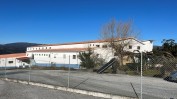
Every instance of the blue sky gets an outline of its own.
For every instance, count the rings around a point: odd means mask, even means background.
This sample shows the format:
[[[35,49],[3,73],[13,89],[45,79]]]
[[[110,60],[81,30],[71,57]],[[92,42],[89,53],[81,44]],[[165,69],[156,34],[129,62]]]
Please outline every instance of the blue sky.
[[[141,32],[140,39],[145,40],[156,40],[153,42],[157,45],[161,45],[162,39],[175,39],[177,42],[177,0],[0,0],[0,43],[23,42],[44,43],[48,44],[55,43],[59,43],[80,41],[84,41],[91,40],[100,39],[100,32],[103,25],[108,22],[114,17],[117,21],[126,21],[132,19],[134,23],[133,24],[136,29]]]

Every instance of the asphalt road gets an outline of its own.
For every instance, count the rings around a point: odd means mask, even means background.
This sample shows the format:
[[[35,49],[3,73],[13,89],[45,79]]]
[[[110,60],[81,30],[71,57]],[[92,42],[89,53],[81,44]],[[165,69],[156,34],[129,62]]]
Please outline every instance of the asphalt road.
[[[90,96],[84,95],[73,93],[66,92],[62,91],[55,90],[39,87],[28,85],[19,84],[19,83],[8,82],[0,80],[0,99],[103,99],[101,98]]]
[[[118,74],[99,74],[87,72],[76,71],[72,71],[70,72],[69,83],[69,87],[74,88],[87,90],[100,92],[107,93],[124,96],[135,97],[140,97],[140,76],[133,76]],[[177,83],[169,82],[162,79],[161,78],[143,77],[143,99],[168,99],[172,98],[177,99]],[[30,79],[31,81],[41,83],[56,85],[68,87],[68,73],[67,71],[55,70],[32,70],[30,73],[31,74]],[[5,74],[7,74],[6,78],[10,78],[23,80],[27,80],[29,79],[29,72],[24,70],[10,70]],[[5,75],[1,75],[2,77]],[[2,71],[1,74],[3,74]]]

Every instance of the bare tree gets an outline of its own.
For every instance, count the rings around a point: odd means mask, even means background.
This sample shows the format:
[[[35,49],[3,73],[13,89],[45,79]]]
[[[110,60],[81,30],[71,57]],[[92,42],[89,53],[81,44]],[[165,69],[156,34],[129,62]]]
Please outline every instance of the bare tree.
[[[131,41],[131,39],[133,39],[137,37],[138,33],[134,32],[132,28],[132,21],[122,22],[118,22],[114,19],[112,20],[104,26],[103,27],[101,33],[101,38],[105,40],[112,49],[118,58],[119,60],[120,66],[124,65],[123,64],[123,58],[126,54],[127,53],[125,49],[129,44]]]

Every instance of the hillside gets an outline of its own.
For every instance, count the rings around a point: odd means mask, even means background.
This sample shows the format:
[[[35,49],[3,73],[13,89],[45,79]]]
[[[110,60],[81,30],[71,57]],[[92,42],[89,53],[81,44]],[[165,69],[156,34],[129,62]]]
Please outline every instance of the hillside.
[[[26,52],[26,48],[32,46],[40,45],[41,44],[34,43],[20,42],[16,43],[12,43],[4,44],[0,44],[0,54],[5,54],[18,53],[25,53]]]

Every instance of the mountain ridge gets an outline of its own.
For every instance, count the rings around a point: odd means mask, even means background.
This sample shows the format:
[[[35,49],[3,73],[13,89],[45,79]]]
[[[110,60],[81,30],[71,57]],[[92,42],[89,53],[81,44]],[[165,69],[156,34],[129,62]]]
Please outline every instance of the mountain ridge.
[[[29,47],[38,45],[42,45],[37,43],[22,42],[14,42],[14,43],[0,44],[0,55],[5,54],[20,53],[25,53],[26,52],[26,48]]]

